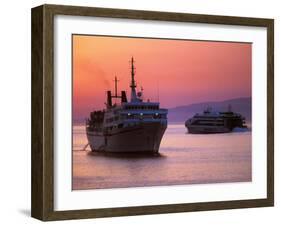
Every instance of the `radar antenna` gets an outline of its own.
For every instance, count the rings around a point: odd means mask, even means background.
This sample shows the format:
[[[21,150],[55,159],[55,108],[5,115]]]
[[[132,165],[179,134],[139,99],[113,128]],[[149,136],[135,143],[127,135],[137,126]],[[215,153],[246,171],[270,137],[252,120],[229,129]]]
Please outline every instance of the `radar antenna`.
[[[116,97],[118,97],[117,92],[118,94],[117,89],[117,82],[118,84],[119,80],[118,81],[116,75],[114,80],[115,86],[115,93],[114,97],[118,98]]]
[[[134,62],[135,62],[133,57],[132,56],[130,63],[131,61],[131,86],[130,84],[131,90],[131,101],[133,102],[137,102],[138,100],[136,92],[136,86],[137,88],[136,84],[134,76],[135,78],[135,71]]]

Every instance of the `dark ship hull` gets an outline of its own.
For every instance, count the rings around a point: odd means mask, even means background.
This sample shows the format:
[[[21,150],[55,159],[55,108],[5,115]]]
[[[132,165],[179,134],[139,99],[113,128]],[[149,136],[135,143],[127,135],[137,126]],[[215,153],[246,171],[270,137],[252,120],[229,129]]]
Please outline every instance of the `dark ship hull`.
[[[190,126],[186,126],[188,130],[188,133],[195,134],[205,134],[222,133],[228,133],[232,131],[230,128],[223,126],[196,126],[188,125]]]
[[[146,152],[157,153],[163,136],[167,126],[166,124],[162,124],[159,122],[149,122],[140,124],[142,125],[125,128],[117,128],[113,130],[108,133],[101,132],[87,131],[87,137],[92,151],[115,152]]]

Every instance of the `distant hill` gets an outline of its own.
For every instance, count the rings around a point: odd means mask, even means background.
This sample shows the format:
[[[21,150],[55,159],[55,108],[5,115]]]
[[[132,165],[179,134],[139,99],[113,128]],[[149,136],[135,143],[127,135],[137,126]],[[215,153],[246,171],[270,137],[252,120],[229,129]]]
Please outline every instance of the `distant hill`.
[[[226,100],[217,102],[207,102],[197,103],[189,105],[184,106],[180,106],[173,108],[168,109],[168,121],[171,122],[181,123],[185,122],[188,118],[192,117],[195,113],[200,113],[204,111],[208,106],[212,108],[213,111],[225,111],[227,110],[229,105],[231,105],[233,111],[242,114],[246,119],[246,121],[251,122],[251,112],[252,106],[251,97],[242,97],[244,98],[239,98]]]

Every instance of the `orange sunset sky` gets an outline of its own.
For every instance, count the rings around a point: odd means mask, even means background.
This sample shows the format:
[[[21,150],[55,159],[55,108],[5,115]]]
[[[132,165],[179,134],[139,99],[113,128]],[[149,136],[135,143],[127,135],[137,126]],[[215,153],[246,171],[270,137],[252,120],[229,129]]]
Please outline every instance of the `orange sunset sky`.
[[[217,42],[203,41],[177,40],[133,38],[95,36],[73,35],[73,120],[80,120],[88,117],[90,111],[104,108],[106,100],[106,90],[114,90],[114,76],[117,76],[119,80],[118,86],[119,90],[126,90],[128,99],[130,96],[130,65],[129,60],[133,56],[135,60],[137,88],[143,87],[144,91],[144,98],[155,102],[159,96],[160,107],[170,108],[178,106],[207,101],[219,101],[234,98],[251,96],[251,43],[245,43]]]

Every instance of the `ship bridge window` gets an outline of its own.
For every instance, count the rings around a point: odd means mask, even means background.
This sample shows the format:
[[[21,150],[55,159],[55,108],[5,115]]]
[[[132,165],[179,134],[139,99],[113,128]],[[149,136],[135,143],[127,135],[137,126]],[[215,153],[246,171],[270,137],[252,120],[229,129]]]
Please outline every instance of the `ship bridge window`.
[[[159,106],[148,106],[148,109],[155,110],[159,109]]]
[[[159,106],[149,106],[141,105],[139,106],[126,106],[125,109],[128,110],[145,110],[147,109],[151,110],[155,110],[159,109]]]

